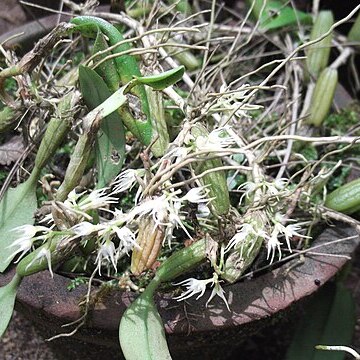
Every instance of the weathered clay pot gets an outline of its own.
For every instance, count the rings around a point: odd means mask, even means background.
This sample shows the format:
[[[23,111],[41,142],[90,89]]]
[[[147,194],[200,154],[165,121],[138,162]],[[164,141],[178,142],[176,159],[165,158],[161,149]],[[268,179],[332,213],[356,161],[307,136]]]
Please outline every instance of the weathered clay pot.
[[[197,301],[193,299],[180,303],[174,300],[167,294],[157,294],[156,299],[160,314],[164,322],[171,353],[174,359],[227,359],[233,348],[245,339],[249,339],[262,328],[270,329],[275,322],[277,328],[289,320],[289,313],[294,315],[305,300],[333,277],[343,266],[360,241],[354,230],[341,224],[336,224],[324,231],[313,244],[321,246],[314,250],[317,254],[307,254],[304,263],[300,264],[296,259],[272,271],[245,281],[225,287],[231,310],[230,313],[219,298],[215,298],[208,307],[204,306],[210,291]],[[48,270],[25,278],[20,287],[17,298],[16,308],[32,321],[46,337],[70,331],[74,328],[63,328],[62,325],[77,320],[81,315],[78,304],[87,291],[86,286],[80,286],[71,292],[66,289],[70,279],[56,274],[52,280]],[[80,359],[119,358],[118,329],[121,316],[135,295],[118,290],[111,294],[98,304],[90,314],[88,322],[71,337],[62,338],[53,342],[60,360],[62,358]],[[11,41],[21,42],[25,50],[31,48],[35,40],[49,31],[55,24],[58,16],[50,16],[41,20],[41,24],[34,22],[21,29],[0,36],[0,43],[15,33],[26,32],[21,37]],[[13,270],[0,276],[0,285],[7,283],[13,275]],[[344,91],[339,90],[339,106],[344,105],[349,99]],[[268,330],[267,336],[271,338],[272,330]],[[331,256],[331,254],[344,256]]]
[[[335,227],[326,229],[312,245],[322,245],[314,250],[317,255],[307,255],[303,264],[295,264],[299,260],[294,260],[266,274],[225,287],[231,310],[230,313],[219,298],[215,298],[209,306],[205,306],[209,291],[197,301],[192,299],[179,303],[166,294],[157,294],[156,300],[161,316],[164,322],[170,348],[174,359],[196,359],[205,358],[206,353],[211,352],[215,358],[225,358],[220,356],[226,348],[229,352],[234,345],[265,327],[288,318],[289,312],[297,310],[303,300],[312,294],[335,275],[347,261],[346,257],[328,256],[332,254],[350,256],[360,241],[355,231],[337,223]],[[48,270],[25,278],[20,287],[17,298],[16,308],[41,329],[44,335],[51,336],[71,330],[60,326],[78,319],[81,315],[78,303],[86,292],[86,286],[81,286],[70,292],[66,289],[70,279],[56,274],[52,280]],[[118,358],[120,351],[118,343],[118,327],[121,315],[134,298],[132,294],[120,291],[114,292],[97,305],[91,313],[88,324],[80,329],[72,338],[64,338],[58,341],[62,350],[66,350],[66,357],[76,359],[83,357],[93,359],[106,355]],[[12,277],[12,271],[0,277],[0,285],[6,283]]]

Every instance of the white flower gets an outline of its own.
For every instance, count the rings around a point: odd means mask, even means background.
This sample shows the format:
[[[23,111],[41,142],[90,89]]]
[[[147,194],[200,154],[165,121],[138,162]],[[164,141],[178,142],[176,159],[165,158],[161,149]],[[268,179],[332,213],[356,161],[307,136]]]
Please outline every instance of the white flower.
[[[51,230],[48,228],[43,226],[25,225],[21,225],[11,230],[17,232],[18,232],[22,239],[23,238],[31,238],[35,236],[37,232],[48,232]]]
[[[198,211],[196,215],[197,218],[199,219],[203,219],[209,217],[210,213],[211,213],[209,207],[205,204],[203,203],[199,203],[198,206]]]
[[[109,240],[108,240],[101,244],[98,250],[98,253],[95,262],[97,263],[97,267],[99,272],[99,275],[101,275],[101,266],[103,261],[106,260],[107,262],[111,262],[115,270],[116,271],[117,271],[116,256],[117,254],[115,246],[113,242]]]
[[[209,199],[207,197],[207,193],[205,188],[203,187],[195,187],[197,188],[193,188],[187,192],[187,194],[183,196],[183,197],[178,200],[183,201],[188,201],[192,203],[198,203],[196,204],[207,202],[209,202]]]
[[[127,169],[117,176],[114,182],[114,193],[120,193],[132,188],[133,186],[137,181],[137,177],[139,174],[139,170],[131,169]]]
[[[39,251],[29,264],[26,266],[26,270],[30,267],[36,262],[39,261],[39,262],[43,259],[41,258],[46,258],[48,264],[48,268],[52,278],[53,276],[53,274],[51,262],[51,253],[49,249],[45,247],[40,250]]]
[[[215,296],[219,296],[224,302],[225,303],[228,310],[229,312],[230,310],[226,297],[225,299],[225,292],[222,288],[216,275],[216,279],[214,276],[213,285],[213,289],[209,298],[206,303],[206,307]]]
[[[117,203],[117,198],[111,196],[107,194],[108,189],[106,188],[101,188],[103,189],[98,189],[93,191],[87,196],[86,196],[79,201],[78,206],[82,212],[85,212],[94,209],[98,209],[113,203]]]
[[[207,284],[212,284],[213,288],[209,298],[206,303],[206,306],[208,306],[209,302],[217,295],[224,301],[229,311],[230,311],[228,303],[225,297],[225,293],[220,284],[218,278],[218,274],[214,273],[212,278],[200,280],[194,278],[190,278],[178,283],[173,285],[181,285],[186,287],[186,291],[179,296],[174,298],[178,301],[181,301],[189,298],[197,294],[200,294],[196,298],[197,301],[205,293]]]
[[[283,229],[282,233],[284,234],[289,251],[291,252],[290,242],[290,238],[291,238],[294,236],[296,236],[304,238],[311,238],[311,237],[303,235],[297,232],[301,229],[301,226],[298,224],[290,224],[283,228]]]
[[[139,245],[136,243],[135,234],[126,226],[124,226],[120,228],[116,226],[113,226],[113,230],[114,230],[121,243],[121,246],[124,252],[125,251],[127,255],[129,251],[134,247],[140,249]]]
[[[173,298],[177,300],[177,301],[181,301],[189,298],[197,294],[199,294],[196,299],[197,300],[205,293],[207,284],[211,283],[213,282],[213,278],[203,280],[199,280],[194,278],[190,278],[175,284],[173,285],[181,285],[186,287],[186,291],[179,296]]]
[[[185,147],[177,147],[172,150],[166,155],[169,159],[175,159],[174,163],[176,164],[181,162],[188,154],[190,150],[189,148]]]
[[[285,189],[285,188],[288,183],[288,179],[286,178],[278,178],[280,179],[275,179],[273,183],[275,187],[277,190],[281,190]]]
[[[145,215],[150,214],[155,222],[156,226],[163,225],[170,225],[169,217],[177,216],[179,210],[171,199],[171,195],[163,194],[162,196],[151,198],[153,199],[147,199],[132,209],[129,215],[130,220],[136,216],[141,217]]]
[[[240,226],[240,230],[231,238],[225,249],[225,252],[228,252],[231,248],[236,247],[237,247],[238,244],[243,242],[247,237],[251,235],[255,235],[256,233],[252,225],[247,223],[245,223]]]
[[[46,235],[41,235],[35,236],[39,232],[47,233],[52,230],[48,228],[43,226],[25,225],[22,225],[11,230],[19,233],[20,237],[15,240],[8,248],[17,247],[17,249],[10,255],[8,259],[13,259],[17,254],[21,254],[20,255],[16,262],[20,261],[23,257],[31,248],[33,244],[36,240],[44,240],[46,237]]]
[[[13,259],[17,254],[21,253],[21,254],[15,263],[19,262],[23,257],[31,248],[33,244],[34,240],[31,238],[19,238],[8,247],[18,247],[8,258],[8,260]]]
[[[155,223],[154,227],[161,226],[165,226],[165,236],[164,241],[168,240],[169,246],[172,238],[172,233],[174,229],[180,226],[189,238],[192,238],[182,221],[180,216],[180,212],[182,205],[183,200],[176,197],[174,193],[164,194],[162,196],[144,200],[144,201],[132,209],[129,214],[128,222],[129,222],[136,217],[142,217],[146,215],[151,215]]]
[[[234,91],[230,92],[228,86],[224,83],[220,88],[221,96],[217,100],[215,104],[211,106],[210,110],[213,112],[222,112],[226,114],[234,112],[234,115],[239,118],[243,117],[247,117],[246,111],[249,110],[261,108],[260,106],[244,103],[244,100],[249,90],[247,89],[249,85],[248,84],[244,84],[239,87]]]
[[[87,236],[93,233],[98,231],[104,227],[100,225],[95,225],[89,222],[83,221],[85,222],[82,222],[73,226],[70,230],[78,237],[83,236]]]
[[[68,195],[67,198],[67,200],[65,200],[65,204],[67,202],[71,204],[72,206],[76,206],[77,202],[77,201],[81,196],[85,194],[85,192],[79,193],[78,194],[74,188]]]
[[[209,151],[209,152],[221,150],[230,146],[235,143],[234,139],[226,132],[226,128],[222,127],[224,128],[219,128],[214,130],[210,132],[208,136],[198,136],[195,141],[196,148],[200,151]]]
[[[275,255],[277,249],[279,255],[279,259],[281,259],[281,250],[280,246],[283,245],[279,242],[278,237],[278,231],[275,229],[274,229],[270,237],[267,238],[267,261],[271,256],[270,261],[270,265],[273,262]]]
[[[241,197],[239,202],[241,203],[244,197],[248,198],[255,192],[258,187],[258,186],[256,183],[249,181],[242,184],[238,187],[239,191],[240,189],[244,189],[244,192],[242,196]]]

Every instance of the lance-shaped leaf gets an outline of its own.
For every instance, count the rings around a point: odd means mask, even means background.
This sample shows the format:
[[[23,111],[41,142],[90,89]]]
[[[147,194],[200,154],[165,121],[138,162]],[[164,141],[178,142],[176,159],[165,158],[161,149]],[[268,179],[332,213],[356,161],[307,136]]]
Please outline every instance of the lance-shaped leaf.
[[[208,236],[206,238],[198,241],[189,246],[178,251],[169,257],[158,269],[155,277],[149,284],[144,292],[135,300],[125,312],[120,322],[119,333],[120,344],[126,360],[166,360],[171,358],[167,345],[163,325],[155,304],[153,300],[153,296],[155,291],[161,282],[171,281],[178,276],[188,271],[203,262],[207,257],[212,258],[211,254],[216,253],[217,243]]]
[[[14,307],[17,290],[22,278],[18,275],[16,273],[12,280],[6,285],[0,288],[0,339],[6,330],[11,319]]]
[[[286,360],[343,360],[345,356],[343,352],[328,352],[320,351],[315,349],[315,345],[343,345],[348,346],[351,342],[355,324],[355,305],[351,295],[350,291],[346,289],[342,283],[328,285],[320,290],[316,297],[313,298],[301,320],[297,328],[295,335],[286,355]]]
[[[101,121],[100,130],[97,135],[96,148],[96,162],[98,174],[98,180],[97,187],[100,188],[107,186],[116,176],[121,170],[125,156],[125,136],[124,129],[121,118],[117,112],[114,112]],[[111,94],[103,79],[93,70],[87,67],[80,66],[79,71],[79,76],[81,92],[87,107],[91,110],[107,99]]]
[[[167,345],[163,324],[153,299],[153,293],[156,287],[152,286],[147,288],[145,292],[139,296],[125,312],[121,320],[119,331],[120,344],[126,360],[167,360],[171,358]]]
[[[36,188],[37,176],[31,176],[29,179],[15,188],[12,188],[7,191],[0,203],[0,272],[3,272],[9,265],[13,257],[14,249],[11,245],[18,237],[18,235],[14,228],[27,224],[32,224],[34,221],[33,215],[37,207]]]
[[[176,68],[166,71],[162,73],[148,76],[135,76],[136,83],[140,83],[151,87],[155,90],[162,90],[174,84],[180,80],[184,74],[185,70],[185,66],[180,66]]]
[[[104,61],[107,56],[112,53],[107,52],[103,53],[103,51],[108,49],[109,47],[106,41],[105,37],[102,32],[98,28],[98,32],[94,43],[93,54],[96,55],[94,59],[95,69],[94,69],[103,80],[111,92],[115,92],[119,88],[120,84],[120,77],[118,73],[113,59],[108,59]],[[97,62],[100,65],[96,66]]]

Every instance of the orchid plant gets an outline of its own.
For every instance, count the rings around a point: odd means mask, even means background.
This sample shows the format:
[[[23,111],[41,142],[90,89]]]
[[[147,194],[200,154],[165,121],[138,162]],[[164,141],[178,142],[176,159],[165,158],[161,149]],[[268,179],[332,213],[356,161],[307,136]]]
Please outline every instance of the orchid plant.
[[[327,192],[334,189],[329,182],[348,165],[335,158],[336,153],[345,152],[358,141],[359,133],[319,136],[319,126],[324,125],[335,94],[331,91],[318,103],[314,103],[325,80],[329,89],[336,85],[338,60],[330,65],[323,58],[321,42],[331,41],[335,28],[357,12],[359,5],[344,19],[336,23],[327,16],[328,25],[315,35],[309,33],[307,25],[313,21],[312,16],[284,4],[273,19],[269,8],[278,3],[262,1],[248,1],[248,12],[240,24],[229,27],[216,21],[216,4],[214,0],[209,21],[206,9],[192,9],[181,2],[137,2],[134,6],[147,12],[162,14],[158,21],[146,21],[124,14],[105,13],[98,17],[93,16],[93,2],[87,1],[82,8],[67,0],[67,5],[80,14],[67,23],[60,24],[19,61],[3,49],[6,65],[0,73],[0,96],[3,103],[0,121],[16,124],[20,118],[35,128],[33,138],[42,142],[29,147],[29,153],[37,150],[34,164],[25,164],[32,171],[27,180],[14,188],[7,188],[10,180],[3,184],[0,225],[0,271],[16,266],[14,279],[0,290],[0,334],[4,333],[11,316],[17,289],[23,277],[48,269],[50,278],[56,272],[86,275],[90,289],[94,278],[106,274],[108,280],[126,276],[128,290],[140,292],[139,296],[122,317],[120,325],[120,343],[126,358],[170,359],[161,321],[152,296],[161,283],[167,283],[175,300],[198,299],[210,288],[207,306],[216,295],[222,299],[225,308],[231,312],[231,303],[227,297],[226,284],[241,280],[249,269],[274,266],[289,253],[311,246],[314,225],[332,218],[354,224],[353,220],[328,204]],[[57,183],[54,188],[43,175],[51,170],[51,159],[66,141],[72,149],[66,172],[56,176]],[[280,58],[270,62],[265,51],[268,37],[277,37],[271,31],[286,26],[301,26],[301,34],[294,31],[284,35],[284,44],[273,43]],[[247,54],[252,39],[259,40],[262,53],[253,65],[246,61],[237,69],[239,60]],[[83,49],[88,46],[79,65],[61,59],[71,51]],[[137,36],[125,39],[113,23],[119,24]],[[17,80],[18,91],[12,94],[6,87],[7,81],[13,77]],[[348,51],[338,56],[345,62],[353,53],[353,49],[344,44]],[[43,201],[37,198],[39,179],[42,183]],[[315,11],[314,22],[323,21],[323,14]],[[131,337],[135,327],[143,336]],[[206,263],[199,274],[193,268]],[[162,346],[153,345],[154,339],[162,341]],[[313,61],[316,56],[321,59],[321,65]],[[252,53],[249,58],[256,59],[259,55]],[[314,112],[320,108],[323,115]],[[16,169],[22,177],[22,168]]]

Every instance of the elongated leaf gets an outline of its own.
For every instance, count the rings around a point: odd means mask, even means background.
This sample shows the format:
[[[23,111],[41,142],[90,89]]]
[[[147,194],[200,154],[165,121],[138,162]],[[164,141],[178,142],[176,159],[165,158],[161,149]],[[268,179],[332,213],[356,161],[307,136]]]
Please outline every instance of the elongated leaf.
[[[267,6],[264,14],[261,19],[261,28],[268,30],[272,30],[281,28],[287,26],[296,25],[298,22],[302,24],[310,24],[312,21],[312,16],[304,12],[294,9],[290,6],[284,6],[281,2],[275,1],[271,1]],[[272,13],[274,15],[269,15]]]
[[[119,88],[120,82],[120,77],[118,73],[113,59],[108,59],[95,68],[95,70],[98,74],[104,81],[111,92],[115,92]],[[96,54],[103,51],[107,49],[108,47],[105,37],[99,29],[98,33],[94,44],[93,53]],[[108,52],[97,56],[93,59],[95,64],[106,58],[110,53]]]
[[[209,237],[198,241],[189,246],[178,251],[171,255],[158,269],[156,275],[149,284],[146,289],[130,306],[124,314],[120,322],[119,333],[120,344],[126,360],[166,360],[171,358],[167,345],[162,321],[154,303],[153,298],[154,293],[161,282],[171,281],[175,278],[198,265],[206,259],[216,249],[215,242]]]
[[[350,292],[340,283],[320,289],[318,296],[313,298],[297,329],[291,345],[288,350],[285,360],[344,360],[345,354],[341,352],[331,352],[316,350],[315,346],[320,344],[323,345],[343,345],[347,346],[350,344],[355,324],[355,305]]]
[[[119,331],[120,344],[126,360],[167,360],[171,358],[167,345],[162,321],[153,300],[153,290],[148,289],[136,299],[126,311],[121,319]]]
[[[302,24],[310,24],[312,21],[312,16],[304,12],[294,9],[290,6],[286,6],[280,1],[275,0],[271,1],[268,0],[262,13],[261,12],[265,0],[247,0],[248,6],[251,6],[253,2],[255,3],[253,8],[253,12],[257,20],[258,20],[260,16],[260,28],[267,30],[272,30],[281,28],[287,26],[296,25],[298,22]]]
[[[6,330],[12,316],[13,311],[16,297],[17,289],[21,281],[21,277],[18,275],[16,273],[11,282],[4,286],[0,288],[0,339]]]
[[[97,187],[101,188],[109,184],[121,170],[125,156],[125,134],[123,125],[118,112],[114,112],[102,120],[96,143],[96,162],[98,173],[98,182]],[[86,104],[90,110],[94,109],[104,101],[111,95],[110,91],[100,76],[93,70],[87,67],[81,66],[79,69],[79,78],[81,91]]]
[[[156,90],[162,90],[174,84],[180,80],[184,74],[185,70],[185,66],[180,66],[176,68],[166,71],[160,74],[151,75],[147,76],[135,76],[137,83],[141,83],[149,86]]]
[[[10,188],[5,194],[0,204],[0,272],[3,272],[8,266],[13,258],[11,255],[15,249],[9,246],[18,238],[18,234],[13,229],[19,226],[27,224],[33,224],[34,220],[33,214],[37,208],[36,188],[37,174],[33,175],[26,181],[15,188]]]

